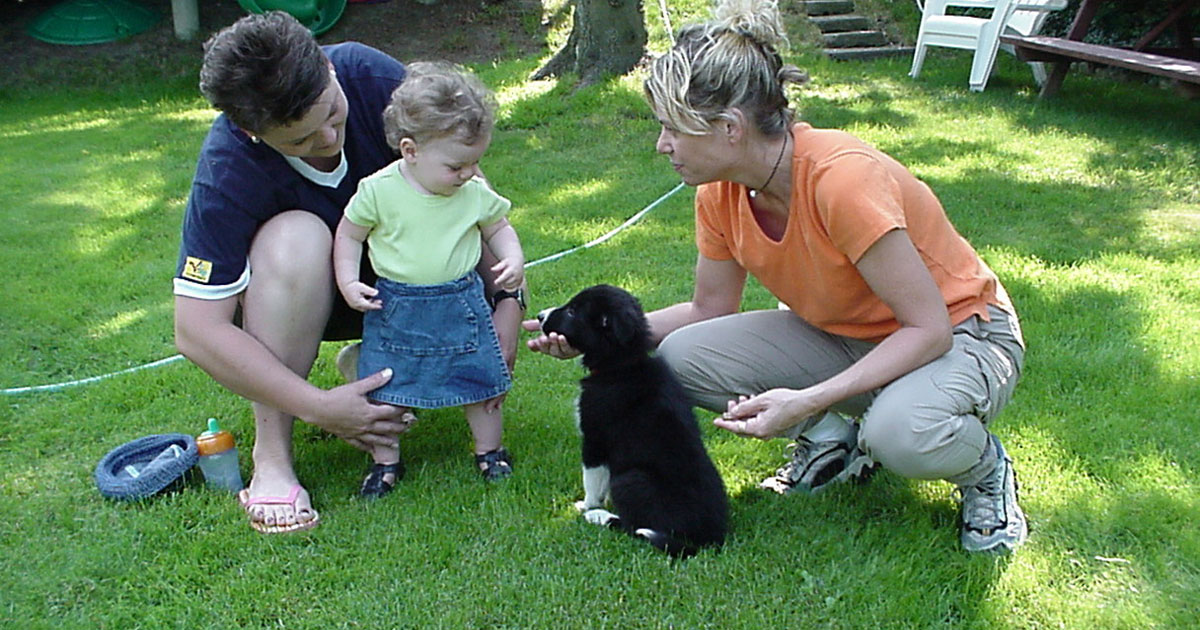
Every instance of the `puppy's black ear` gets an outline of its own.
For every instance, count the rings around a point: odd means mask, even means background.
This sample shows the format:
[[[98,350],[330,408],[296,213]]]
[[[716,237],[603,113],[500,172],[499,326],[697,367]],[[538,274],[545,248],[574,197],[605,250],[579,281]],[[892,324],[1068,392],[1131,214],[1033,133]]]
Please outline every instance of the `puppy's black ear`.
[[[609,317],[606,313],[602,324],[618,347],[630,349],[641,349],[645,344],[645,338],[648,333],[648,329],[643,316],[639,317],[632,313]]]

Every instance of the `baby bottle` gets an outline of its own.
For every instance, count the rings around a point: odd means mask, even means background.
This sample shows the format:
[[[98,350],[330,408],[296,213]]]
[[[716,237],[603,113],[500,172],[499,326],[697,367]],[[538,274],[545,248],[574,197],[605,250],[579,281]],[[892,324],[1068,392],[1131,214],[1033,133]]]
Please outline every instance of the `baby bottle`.
[[[203,473],[207,485],[233,492],[240,491],[244,487],[240,473],[237,451],[232,434],[220,429],[218,422],[214,417],[207,420],[208,430],[199,435],[196,441],[199,457],[198,463]]]

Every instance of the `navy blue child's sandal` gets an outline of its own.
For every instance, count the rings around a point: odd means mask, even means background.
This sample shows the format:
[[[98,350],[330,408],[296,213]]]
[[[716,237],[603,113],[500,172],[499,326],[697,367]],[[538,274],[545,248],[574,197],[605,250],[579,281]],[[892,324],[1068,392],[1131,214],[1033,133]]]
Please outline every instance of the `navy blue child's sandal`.
[[[483,454],[479,454],[475,455],[475,461],[483,477],[487,481],[494,481],[508,477],[512,474],[512,464],[510,454],[502,447]]]
[[[394,488],[396,483],[402,479],[405,473],[405,467],[402,459],[393,464],[372,464],[363,482],[359,492],[359,497],[367,499],[378,499],[391,492]],[[389,474],[391,478],[389,482],[388,478]]]

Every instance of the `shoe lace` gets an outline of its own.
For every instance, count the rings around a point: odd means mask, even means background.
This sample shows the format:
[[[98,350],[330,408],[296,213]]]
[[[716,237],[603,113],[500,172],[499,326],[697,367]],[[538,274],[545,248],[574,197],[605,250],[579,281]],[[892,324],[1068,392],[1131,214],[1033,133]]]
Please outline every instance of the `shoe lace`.
[[[785,454],[789,461],[776,471],[776,478],[783,480],[791,484],[797,482],[810,461],[814,442],[801,437],[785,446]]]
[[[963,522],[967,528],[987,534],[1006,525],[1004,483],[1006,465],[1002,462],[993,473],[973,487],[959,487],[958,490],[963,507]]]

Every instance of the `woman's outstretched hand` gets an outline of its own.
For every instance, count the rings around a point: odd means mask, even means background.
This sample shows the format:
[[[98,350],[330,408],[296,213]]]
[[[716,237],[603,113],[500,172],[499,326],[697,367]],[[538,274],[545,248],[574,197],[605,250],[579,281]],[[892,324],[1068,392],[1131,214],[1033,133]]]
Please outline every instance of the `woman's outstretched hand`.
[[[573,358],[579,356],[580,352],[571,346],[565,337],[558,333],[552,332],[548,334],[543,334],[527,341],[526,345],[530,350],[561,359]],[[536,319],[522,321],[523,329],[532,332],[540,332],[540,322]]]
[[[741,436],[766,440],[779,436],[820,410],[814,406],[803,390],[796,390],[779,388],[770,390],[752,397],[742,396],[736,401],[729,401],[726,412],[713,420],[713,425]]]

